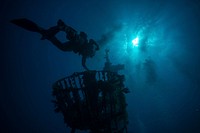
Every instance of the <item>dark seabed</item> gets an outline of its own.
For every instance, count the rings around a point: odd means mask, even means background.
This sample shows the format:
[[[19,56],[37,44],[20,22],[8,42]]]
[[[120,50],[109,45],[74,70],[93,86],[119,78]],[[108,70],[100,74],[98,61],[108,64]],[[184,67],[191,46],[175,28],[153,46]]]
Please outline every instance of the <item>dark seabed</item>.
[[[46,28],[56,25],[57,20],[61,19],[67,24],[79,31],[85,31],[88,35],[88,37],[97,40],[100,44],[101,49],[97,53],[94,58],[87,60],[87,66],[92,70],[102,70],[105,61],[104,56],[106,47],[110,49],[110,58],[113,64],[121,63],[125,64],[125,70],[119,72],[126,75],[126,86],[130,89],[131,93],[127,94],[129,120],[128,133],[200,133],[200,44],[200,4],[199,0],[110,0],[56,0],[52,1],[44,0],[5,0],[0,2],[0,12],[1,50],[0,55],[1,59],[0,72],[1,76],[0,85],[0,133],[66,133],[71,131],[64,123],[62,115],[54,112],[54,106],[52,102],[52,84],[59,79],[77,72],[85,71],[81,65],[81,57],[75,53],[62,52],[46,40],[40,40],[40,35],[25,30],[10,23],[10,20],[18,18],[27,18]],[[138,46],[132,45],[132,40],[138,37]],[[64,40],[64,34],[59,34],[60,39]]]

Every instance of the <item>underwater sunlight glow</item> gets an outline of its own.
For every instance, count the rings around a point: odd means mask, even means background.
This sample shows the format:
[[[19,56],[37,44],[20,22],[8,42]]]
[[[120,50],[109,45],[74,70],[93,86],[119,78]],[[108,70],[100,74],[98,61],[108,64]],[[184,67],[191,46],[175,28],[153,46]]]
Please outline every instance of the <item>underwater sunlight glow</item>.
[[[134,47],[138,47],[139,39],[137,36],[136,38],[132,40],[132,43]]]

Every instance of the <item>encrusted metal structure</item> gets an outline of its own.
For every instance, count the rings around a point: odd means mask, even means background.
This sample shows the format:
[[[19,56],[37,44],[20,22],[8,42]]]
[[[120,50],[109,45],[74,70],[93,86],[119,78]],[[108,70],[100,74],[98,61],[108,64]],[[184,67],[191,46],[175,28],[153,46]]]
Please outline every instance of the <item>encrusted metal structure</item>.
[[[54,102],[56,107],[55,111],[63,113],[65,123],[71,128],[71,133],[75,133],[75,129],[84,130],[88,130],[92,133],[127,133],[128,115],[127,117],[126,106],[127,106],[124,94],[128,92],[128,90],[124,85],[124,76],[113,72],[107,71],[87,71],[85,72],[75,73],[68,77],[58,80],[53,86],[53,95],[55,98]]]

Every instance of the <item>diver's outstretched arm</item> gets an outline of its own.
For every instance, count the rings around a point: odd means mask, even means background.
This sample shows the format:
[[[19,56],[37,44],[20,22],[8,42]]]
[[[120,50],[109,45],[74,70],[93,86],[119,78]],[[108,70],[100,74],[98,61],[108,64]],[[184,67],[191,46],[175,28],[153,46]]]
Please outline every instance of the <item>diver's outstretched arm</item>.
[[[95,44],[96,48],[95,50],[99,50],[99,46],[95,41],[94,46]]]
[[[86,65],[86,56],[82,56],[82,66],[88,71],[89,70]]]
[[[90,39],[89,42],[97,47],[96,48],[95,50],[99,50],[99,45],[96,43],[97,42],[92,39]]]

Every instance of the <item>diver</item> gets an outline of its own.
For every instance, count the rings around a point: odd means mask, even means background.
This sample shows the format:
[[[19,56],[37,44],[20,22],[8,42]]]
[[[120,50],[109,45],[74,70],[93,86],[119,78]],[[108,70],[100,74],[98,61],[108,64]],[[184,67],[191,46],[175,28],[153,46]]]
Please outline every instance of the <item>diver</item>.
[[[45,29],[38,26],[38,25],[31,21],[27,19],[15,19],[11,21],[11,22],[17,25],[30,31],[37,32],[41,34],[42,34],[42,36],[41,40],[47,39],[59,49],[63,51],[72,52],[76,53],[82,56],[82,65],[86,70],[90,70],[86,67],[86,59],[88,58],[92,58],[95,54],[96,51],[99,50],[99,47],[97,43],[92,39],[91,38],[88,42],[87,35],[85,32],[81,32],[79,33],[71,27],[66,25],[60,18],[57,22],[57,25],[49,28],[50,29],[45,30]],[[57,39],[56,34],[61,31],[62,31],[66,33],[66,35],[67,41],[63,43],[59,40]]]
[[[56,47],[63,51],[72,51],[75,53],[77,53],[82,56],[82,65],[86,70],[90,70],[86,67],[86,59],[88,58],[92,58],[95,54],[96,51],[99,50],[99,47],[97,43],[92,39],[91,38],[88,42],[87,35],[85,32],[80,32],[79,34],[73,29],[64,24],[65,23],[61,20],[58,20],[57,26],[49,28],[49,29],[45,31],[45,38],[43,39],[46,39],[53,43]],[[66,37],[68,41],[64,43],[60,42],[55,36],[59,31],[63,31],[67,34]],[[52,33],[54,34],[51,34]]]

